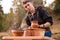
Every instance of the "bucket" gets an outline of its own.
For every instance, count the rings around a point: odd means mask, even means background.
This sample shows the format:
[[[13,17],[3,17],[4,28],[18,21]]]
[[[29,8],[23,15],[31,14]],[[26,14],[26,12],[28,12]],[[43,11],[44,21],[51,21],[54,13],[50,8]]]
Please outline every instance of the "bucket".
[[[11,30],[12,35],[15,36],[23,36],[23,32],[24,33],[22,30]]]

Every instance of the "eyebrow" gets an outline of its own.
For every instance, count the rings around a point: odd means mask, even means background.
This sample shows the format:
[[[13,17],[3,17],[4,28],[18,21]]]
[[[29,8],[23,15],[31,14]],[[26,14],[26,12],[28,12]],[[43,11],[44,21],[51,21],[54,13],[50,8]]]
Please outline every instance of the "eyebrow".
[[[26,9],[28,5],[29,7],[29,4],[28,3],[25,7]]]
[[[23,4],[25,4],[31,1],[24,1]]]

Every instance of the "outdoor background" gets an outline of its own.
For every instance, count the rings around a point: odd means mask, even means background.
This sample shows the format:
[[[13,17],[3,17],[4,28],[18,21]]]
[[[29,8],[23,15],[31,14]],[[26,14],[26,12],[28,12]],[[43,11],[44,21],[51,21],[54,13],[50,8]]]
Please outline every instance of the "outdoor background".
[[[24,18],[25,18],[27,13],[26,12],[21,5],[23,3],[21,2],[25,0],[0,0],[0,40],[2,36],[6,36],[9,35],[9,31],[13,29],[21,29],[22,26],[25,25],[25,21]],[[60,0],[30,0],[34,2],[34,6],[36,6],[36,7],[40,5],[41,6],[42,6],[44,10],[46,10],[51,16],[52,14],[53,19],[53,23],[54,22],[52,26],[51,25],[52,37],[53,38],[57,40],[60,40]]]

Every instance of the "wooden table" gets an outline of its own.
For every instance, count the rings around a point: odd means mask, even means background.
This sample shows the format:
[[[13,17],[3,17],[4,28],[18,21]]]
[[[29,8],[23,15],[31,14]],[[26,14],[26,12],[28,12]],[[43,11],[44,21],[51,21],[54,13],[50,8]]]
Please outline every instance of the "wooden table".
[[[55,40],[53,39],[48,37],[44,37],[36,36],[3,36],[2,39],[5,40]]]

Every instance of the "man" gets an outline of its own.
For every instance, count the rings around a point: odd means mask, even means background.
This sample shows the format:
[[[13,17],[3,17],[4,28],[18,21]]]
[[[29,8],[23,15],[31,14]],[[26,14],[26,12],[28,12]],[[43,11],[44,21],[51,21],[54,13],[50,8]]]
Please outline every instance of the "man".
[[[53,23],[52,17],[44,10],[43,10],[41,6],[35,8],[33,5],[34,4],[30,1],[26,0],[27,1],[23,1],[23,5],[24,9],[28,12],[28,14],[26,18],[26,22],[28,26],[28,28],[31,27],[35,28],[33,27],[31,22],[34,21],[35,21],[39,23],[35,25],[39,25],[35,27],[38,28],[42,28],[46,30],[44,36],[51,37],[51,34],[50,27]]]

